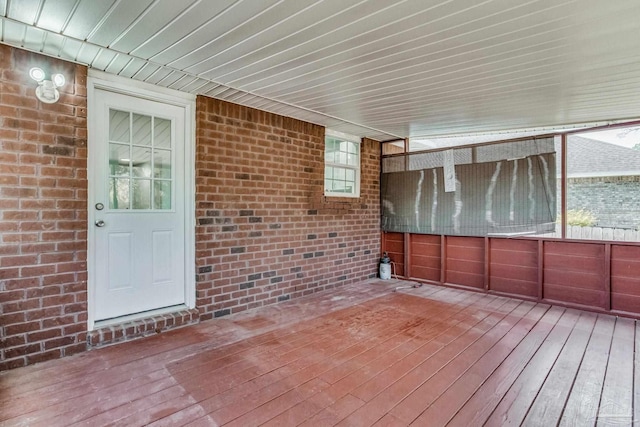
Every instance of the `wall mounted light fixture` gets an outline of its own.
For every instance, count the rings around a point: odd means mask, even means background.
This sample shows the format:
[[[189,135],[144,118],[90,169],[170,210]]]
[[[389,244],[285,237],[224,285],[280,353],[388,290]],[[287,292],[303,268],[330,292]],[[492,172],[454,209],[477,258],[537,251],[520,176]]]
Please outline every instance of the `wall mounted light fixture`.
[[[61,74],[54,74],[50,76],[50,79],[45,79],[46,75],[42,68],[34,67],[29,70],[29,76],[39,84],[35,92],[36,96],[41,102],[50,104],[58,101],[60,96],[59,92],[57,88],[62,86],[66,83],[65,77]]]

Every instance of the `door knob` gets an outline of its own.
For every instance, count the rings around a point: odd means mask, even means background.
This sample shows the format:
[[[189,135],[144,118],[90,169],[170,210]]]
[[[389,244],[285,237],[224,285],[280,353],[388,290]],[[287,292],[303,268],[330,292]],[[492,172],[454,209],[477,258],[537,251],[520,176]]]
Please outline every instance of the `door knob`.
[[[98,227],[103,227],[105,226],[105,222],[103,220],[99,220],[95,222],[95,225]]]

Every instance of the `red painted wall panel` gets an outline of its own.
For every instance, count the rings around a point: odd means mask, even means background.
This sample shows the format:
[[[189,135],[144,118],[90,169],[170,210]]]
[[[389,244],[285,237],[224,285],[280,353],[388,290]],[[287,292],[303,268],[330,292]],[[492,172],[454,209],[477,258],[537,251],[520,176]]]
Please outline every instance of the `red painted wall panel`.
[[[412,278],[439,282],[444,263],[444,283],[484,289],[487,284],[490,291],[537,299],[542,289],[542,300],[568,305],[576,305],[602,312],[612,311],[631,314],[640,318],[640,244],[626,242],[566,241],[532,238],[508,239],[429,235],[411,235],[408,249],[411,274]],[[404,256],[404,235],[400,233],[387,233],[386,250],[398,251],[396,256]],[[440,247],[441,238],[445,241],[444,252]],[[489,252],[485,256],[485,243]],[[446,259],[440,259],[443,252]]]
[[[484,238],[450,236],[446,238],[446,283],[473,287],[476,288],[484,288],[484,265],[485,261],[484,246]]]
[[[602,243],[584,242],[575,242],[545,241],[545,254],[561,255],[565,255],[579,257],[595,258],[603,256],[604,252],[604,246]]]
[[[597,291],[604,291],[603,281],[604,279],[603,275],[598,275],[588,271],[577,271],[558,269],[549,269],[545,268],[544,279],[545,285],[565,286],[577,289],[585,289]]]
[[[490,239],[490,272],[489,289],[495,291],[511,294],[533,297],[537,296],[538,290],[538,241],[530,240],[500,239]]]
[[[612,245],[611,252],[611,299],[612,309],[617,310],[636,313],[640,312],[640,247],[636,246],[630,246]]]
[[[412,234],[411,237],[411,246],[413,250],[412,252],[420,255],[434,257],[439,259],[441,254],[441,246],[440,248],[441,237],[436,235],[422,235]]]
[[[411,253],[411,276],[414,278],[433,281],[440,281],[441,277],[441,237],[437,235],[417,235],[413,234],[411,237],[410,255]]]
[[[640,315],[640,296],[632,296],[619,293],[611,293],[611,305],[613,310],[617,310],[623,312],[631,313],[637,316]]]
[[[468,237],[454,237],[450,236],[446,238],[447,248],[447,257],[450,259],[473,260],[484,261],[484,238]]]
[[[566,270],[583,272],[600,276],[604,275],[604,251],[596,257],[586,257],[569,252],[561,253],[550,253],[545,250],[545,268],[548,269]]]
[[[544,298],[545,300],[577,304],[594,307],[595,308],[601,308],[603,299],[606,296],[604,290],[599,291],[573,287],[566,285],[554,285],[545,283],[544,288]]]
[[[481,275],[467,273],[455,271],[447,271],[447,277],[446,282],[450,284],[467,286],[482,289],[484,286],[484,277]]]
[[[599,244],[576,242],[544,242],[544,288],[543,293],[545,299],[565,302],[603,307],[605,295],[605,248],[604,244]]]
[[[511,278],[493,277],[490,283],[490,290],[507,294],[512,295],[530,297],[537,297],[537,284],[529,281],[523,281]]]

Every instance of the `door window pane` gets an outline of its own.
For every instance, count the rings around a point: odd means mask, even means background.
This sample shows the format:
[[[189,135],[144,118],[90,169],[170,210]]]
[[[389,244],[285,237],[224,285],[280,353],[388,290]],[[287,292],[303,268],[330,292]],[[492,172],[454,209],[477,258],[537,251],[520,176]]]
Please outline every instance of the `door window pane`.
[[[129,120],[130,116],[128,112],[110,109],[109,132],[109,140],[113,142],[121,142],[128,143],[130,142],[129,131],[129,126],[130,124]]]
[[[138,145],[151,145],[151,118],[152,117],[133,113],[133,142]]]
[[[129,185],[129,179],[125,178],[111,178],[109,182],[109,205],[110,209],[129,209],[129,192],[130,194]]]
[[[132,149],[132,177],[142,177],[147,178],[151,177],[151,151],[149,148],[141,147],[137,147],[133,146]]]
[[[125,209],[140,210],[146,209],[167,210],[172,209],[172,197],[171,190],[173,181],[171,128],[172,122],[169,120],[141,114],[111,109],[109,119],[109,166],[108,170],[109,194],[109,209],[127,210]]]
[[[109,146],[109,164],[110,170],[109,172],[111,176],[129,176],[130,154],[130,146],[128,145],[110,143]]]
[[[162,181],[156,180],[154,183],[154,209],[171,209],[171,181]]]
[[[165,119],[157,118],[157,116],[154,120],[154,143],[155,147],[164,148],[171,148],[171,121]]]
[[[132,182],[132,209],[136,210],[143,209],[151,209],[150,189],[151,191],[151,180],[141,179],[134,179]]]
[[[167,150],[154,150],[154,178],[160,178],[171,179],[171,152]]]

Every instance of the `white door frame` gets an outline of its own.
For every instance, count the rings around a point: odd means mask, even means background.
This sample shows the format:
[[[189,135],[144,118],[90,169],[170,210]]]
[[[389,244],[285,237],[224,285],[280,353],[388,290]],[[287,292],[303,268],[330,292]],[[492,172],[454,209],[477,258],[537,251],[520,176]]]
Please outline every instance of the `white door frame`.
[[[112,75],[99,71],[89,69],[87,83],[87,106],[88,148],[87,171],[88,187],[87,226],[88,314],[87,327],[89,332],[95,328],[96,284],[95,217],[93,185],[101,180],[96,175],[96,170],[90,166],[97,163],[95,146],[98,142],[96,122],[94,115],[96,110],[95,90],[103,90],[169,104],[183,108],[184,112],[185,133],[184,138],[184,188],[175,191],[182,191],[185,199],[184,216],[185,255],[184,264],[185,304],[186,308],[195,308],[195,163],[195,96],[177,91]],[[147,317],[151,314],[147,312],[140,317]]]

